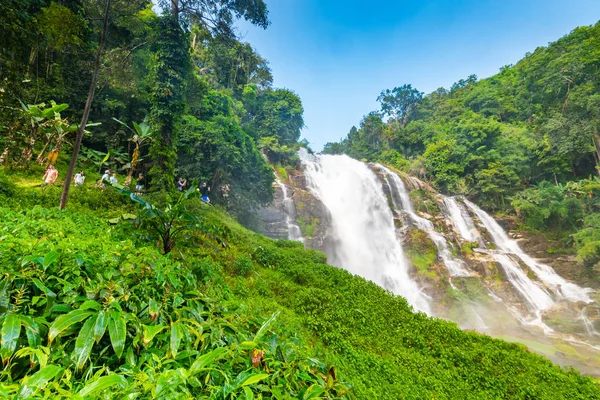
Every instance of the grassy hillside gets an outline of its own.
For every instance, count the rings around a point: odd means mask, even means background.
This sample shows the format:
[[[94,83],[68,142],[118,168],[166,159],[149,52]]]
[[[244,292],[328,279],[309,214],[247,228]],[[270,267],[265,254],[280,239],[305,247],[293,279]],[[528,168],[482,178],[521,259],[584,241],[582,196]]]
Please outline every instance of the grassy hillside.
[[[58,203],[59,188],[27,188],[28,178],[0,175],[0,267],[4,276],[0,282],[1,353],[3,361],[0,390],[5,397],[61,398],[77,393],[84,398],[259,398],[460,399],[505,398],[530,399],[600,399],[600,386],[573,370],[565,370],[518,345],[458,329],[455,324],[412,312],[406,301],[361,278],[327,265],[323,254],[304,250],[300,243],[270,240],[243,228],[221,211],[190,199],[186,208],[200,218],[202,229],[188,232],[169,255],[162,255],[156,242],[148,239],[148,233],[127,221],[127,214],[139,214],[137,206],[111,189],[77,188],[65,213],[50,206]]]

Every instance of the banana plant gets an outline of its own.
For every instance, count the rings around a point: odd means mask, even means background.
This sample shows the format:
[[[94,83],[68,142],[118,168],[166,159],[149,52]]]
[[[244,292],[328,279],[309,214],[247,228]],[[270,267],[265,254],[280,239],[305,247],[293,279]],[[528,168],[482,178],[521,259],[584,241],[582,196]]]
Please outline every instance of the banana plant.
[[[27,105],[21,103],[22,112],[25,118],[31,126],[31,131],[29,136],[26,140],[26,144],[21,154],[21,159],[24,165],[28,166],[31,160],[36,142],[39,130],[45,128],[54,121],[57,117],[60,118],[60,113],[68,108],[68,104],[57,104],[52,99],[49,106],[47,108],[45,103],[42,103],[34,105]]]
[[[148,118],[147,115],[141,123],[132,122],[133,128],[132,128],[125,123],[115,118],[111,118],[132,132],[133,136],[129,139],[135,146],[129,165],[129,171],[125,183],[126,187],[130,184],[136,167],[138,162],[141,161],[140,156],[142,147],[151,141],[151,127],[148,123]]]
[[[147,230],[150,235],[159,239],[162,245],[163,254],[168,254],[174,247],[177,241],[186,231],[193,230],[204,230],[200,218],[196,215],[188,211],[184,201],[195,192],[197,186],[194,182],[186,192],[182,193],[177,201],[173,204],[169,203],[162,209],[154,205],[121,185],[112,185],[118,192],[128,197],[141,206],[141,210],[138,215],[138,225]]]

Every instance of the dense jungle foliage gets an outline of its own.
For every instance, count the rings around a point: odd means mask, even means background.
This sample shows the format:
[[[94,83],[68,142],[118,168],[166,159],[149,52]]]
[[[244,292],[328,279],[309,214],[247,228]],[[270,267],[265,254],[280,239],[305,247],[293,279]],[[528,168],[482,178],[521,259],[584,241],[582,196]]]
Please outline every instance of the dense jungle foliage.
[[[7,0],[0,4],[0,162],[10,168],[28,168],[33,160],[42,164],[65,161],[63,154],[70,152],[94,71],[94,58],[99,48],[103,31],[102,20],[107,9],[106,41],[100,60],[97,85],[78,166],[93,170],[88,180],[97,180],[107,167],[118,173],[120,180],[135,181],[141,172],[146,190],[173,190],[178,176],[211,185],[211,198],[239,217],[247,216],[247,211],[271,201],[273,174],[261,150],[277,164],[293,161],[303,123],[303,107],[300,99],[292,90],[272,88],[272,76],[268,63],[250,45],[237,39],[234,23],[239,17],[265,29],[269,24],[268,11],[262,0],[246,1],[188,0],[164,2],[165,14],[156,15],[149,0],[75,0],[61,1],[39,0]]]
[[[0,216],[3,222],[0,232],[0,330],[3,367],[0,377],[0,393],[7,398],[239,398],[307,399],[324,398],[472,399],[491,398],[536,399],[600,399],[600,386],[573,369],[563,369],[520,345],[461,330],[453,323],[414,312],[405,300],[366,280],[325,264],[324,254],[304,250],[300,243],[266,238],[242,228],[224,212],[194,199],[162,199],[160,194],[145,195],[145,202],[154,203],[153,212],[112,188],[74,187],[69,209],[61,211],[43,204],[57,204],[60,187],[27,187],[32,178],[20,174],[0,177]],[[167,255],[146,221],[169,210],[158,205],[166,201],[195,217]]]
[[[581,27],[546,47],[540,47],[513,66],[502,67],[499,73],[487,79],[479,80],[473,75],[454,84],[449,90],[441,88],[425,96],[409,84],[382,92],[378,99],[382,110],[364,116],[359,128],[353,127],[342,142],[326,144],[324,152],[332,154],[345,153],[356,158],[384,162],[429,181],[445,193],[469,195],[486,208],[501,212],[515,211],[527,228],[547,231],[562,238],[567,248],[575,247],[581,261],[600,279],[600,227],[598,220],[600,185],[598,162],[600,155],[600,23],[593,26]]]

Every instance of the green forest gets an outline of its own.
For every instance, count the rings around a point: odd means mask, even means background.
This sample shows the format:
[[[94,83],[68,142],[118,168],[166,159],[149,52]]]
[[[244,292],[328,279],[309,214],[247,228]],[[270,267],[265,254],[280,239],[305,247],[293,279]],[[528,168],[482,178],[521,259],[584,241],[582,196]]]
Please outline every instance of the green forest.
[[[598,217],[600,188],[600,23],[593,26],[577,28],[568,35],[527,55],[516,64],[502,67],[499,73],[489,78],[480,80],[474,75],[460,80],[447,89],[441,88],[427,95],[408,84],[382,91],[378,98],[381,109],[364,116],[359,128],[353,127],[345,138],[338,143],[328,143],[323,151],[327,154],[346,154],[355,158],[386,163],[430,182],[440,191],[450,194],[461,194],[476,199],[478,203],[499,213],[514,213],[526,229],[543,231],[561,239],[567,252],[576,251],[579,259],[600,280],[600,221]]]
[[[239,19],[268,30],[270,16],[264,0],[162,0],[162,14],[147,0],[3,0],[0,4],[0,192],[0,397],[15,399],[336,399],[485,399],[600,399],[599,381],[558,365],[522,346],[461,329],[454,323],[414,312],[407,301],[362,278],[326,264],[326,256],[295,241],[269,239],[246,229],[256,208],[273,201],[274,169],[294,165],[304,123],[302,99],[290,89],[273,87],[270,66],[235,30]],[[342,143],[327,145],[326,152],[380,161],[430,180],[442,190],[481,198],[488,207],[505,212],[514,209],[533,230],[547,227],[568,232],[590,269],[600,260],[600,219],[592,217],[597,205],[596,151],[598,38],[599,27],[582,28],[487,81],[468,80],[426,96],[407,85],[381,94],[382,112],[370,114]],[[200,200],[196,190],[203,181],[210,185],[211,206]],[[57,166],[58,179],[47,179],[49,165]],[[84,184],[72,184],[75,172],[87,176]],[[176,191],[178,177],[188,179],[185,189]],[[117,183],[100,180],[110,170]]]
[[[272,76],[268,63],[249,44],[237,40],[234,22],[241,18],[264,29],[269,25],[268,12],[263,1],[184,1],[173,9],[165,2],[168,13],[157,15],[147,0],[81,1],[10,0],[1,4],[0,36],[1,48],[0,95],[1,165],[12,168],[28,168],[51,160],[57,162],[62,178],[65,173],[61,163],[67,163],[75,145],[76,132],[82,127],[82,143],[78,165],[90,170],[89,179],[97,180],[106,168],[116,173],[128,183],[142,172],[147,189],[154,191],[173,189],[178,176],[210,183],[212,198],[235,215],[243,216],[246,210],[271,201],[273,174],[260,150],[277,159],[294,156],[303,123],[302,101],[293,91],[272,87]],[[82,120],[91,87],[95,87],[87,121]]]

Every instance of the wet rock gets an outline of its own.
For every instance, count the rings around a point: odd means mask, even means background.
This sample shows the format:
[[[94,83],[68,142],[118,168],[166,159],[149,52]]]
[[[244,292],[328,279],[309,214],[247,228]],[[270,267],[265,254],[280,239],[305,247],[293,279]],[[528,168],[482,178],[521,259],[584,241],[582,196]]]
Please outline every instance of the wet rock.
[[[542,312],[542,321],[555,330],[566,333],[571,333],[585,335],[586,331],[585,325],[580,317],[583,309],[586,305],[582,303],[558,302],[552,307]]]

